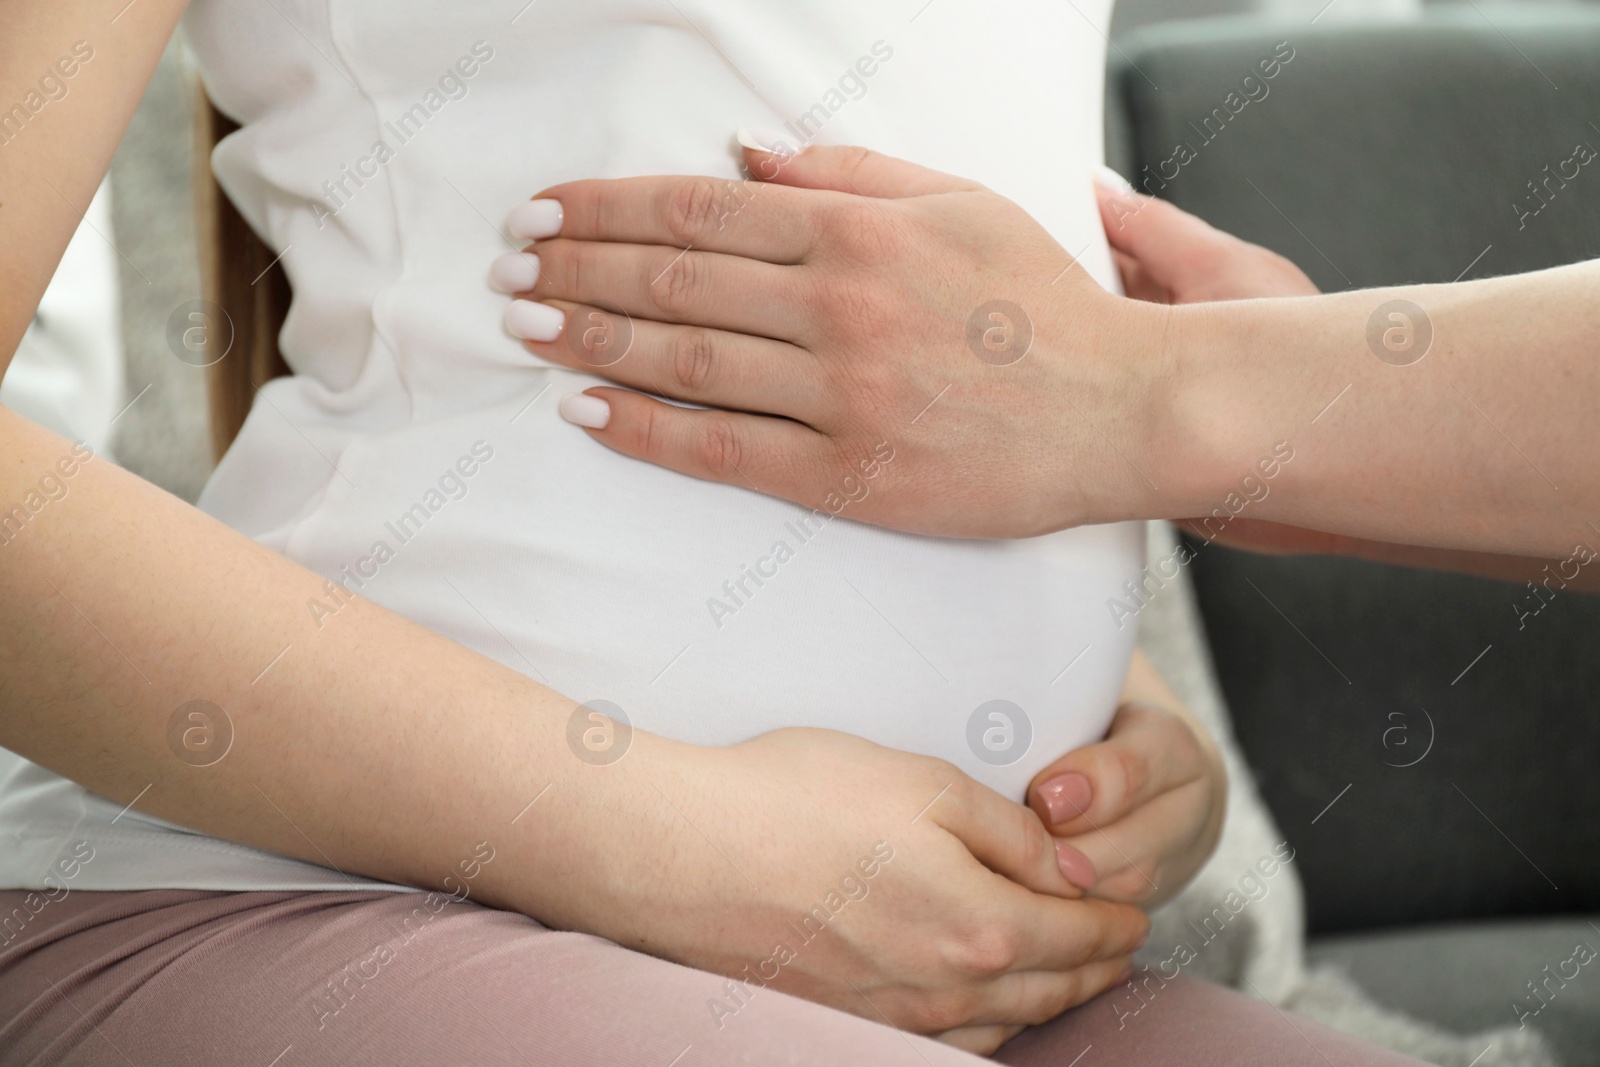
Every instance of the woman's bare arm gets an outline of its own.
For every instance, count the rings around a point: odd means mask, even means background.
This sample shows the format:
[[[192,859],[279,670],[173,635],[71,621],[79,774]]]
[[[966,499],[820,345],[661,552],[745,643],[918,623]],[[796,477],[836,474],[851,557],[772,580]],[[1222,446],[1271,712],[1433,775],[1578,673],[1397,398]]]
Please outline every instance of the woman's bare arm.
[[[873,877],[878,902],[837,925],[838,936],[785,969],[784,988],[857,1012],[862,988],[893,1022],[926,1032],[1042,1021],[1116,982],[1148,924],[1134,907],[1074,896],[1038,818],[945,764],[826,731],[783,730],[729,749],[703,749],[635,731],[625,758],[606,766],[581,758],[568,739],[575,704],[524,676],[357,597],[317,627],[306,602],[326,597],[325,580],[144,482],[0,407],[0,745],[137,810],[231,840],[375,878],[447,891],[728,975],[762,962],[776,932],[847,877]],[[0,91],[28,107],[19,132],[0,145],[0,369],[7,363],[97,182],[183,5],[170,0],[137,0],[123,9],[74,1],[50,5],[0,0]],[[187,758],[190,702],[212,704],[211,725],[233,735],[220,760]],[[90,50],[74,69],[69,91],[33,108],[27,83]]]
[[[626,766],[596,776],[566,748],[563,725],[574,703],[438,635],[356,597],[319,627],[306,602],[329,600],[323,579],[106,461],[79,459],[68,443],[0,407],[0,745],[148,814],[294,857],[405,884],[436,887],[485,839],[504,856],[539,847],[544,854],[508,860],[499,869],[522,874],[581,862],[583,834],[552,833],[552,826],[581,817],[581,797],[601,805],[643,801]],[[181,706],[197,699],[217,705],[234,737],[225,757],[211,766],[193,766],[168,728]],[[493,870],[474,888],[484,899],[555,918],[560,912],[559,878],[536,895],[528,885],[500,884]],[[511,819],[548,785],[539,818]]]
[[[105,462],[82,460],[69,444],[0,408],[0,744],[110,797],[137,803],[140,810],[296,857],[410,884],[439,885],[483,838],[514,848],[498,808],[558,778],[552,725],[571,704],[504,669],[358,599],[320,632],[306,625],[305,600],[320,595],[320,579]],[[184,8],[181,0],[0,0],[0,135],[0,371],[7,365]],[[167,722],[180,705],[200,698],[223,708],[237,733],[232,750],[215,766],[196,769],[167,747]],[[490,876],[479,889],[490,899],[526,906],[530,901]],[[485,752],[516,752],[517,760],[465,759],[475,742]],[[403,770],[413,810],[387,779]]]
[[[186,3],[177,0],[0,0],[0,173],[0,374],[4,373],[72,235],[78,227]]]
[[[625,757],[607,766],[581,759],[567,741],[573,704],[531,680],[359,598],[317,627],[305,604],[325,595],[324,580],[107,462],[76,459],[71,445],[0,407],[0,500],[11,523],[0,546],[0,745],[139,810],[232,840],[365,875],[462,894],[709,970],[735,975],[768,956],[774,935],[844,879],[871,872],[877,904],[857,909],[835,938],[788,968],[782,988],[852,1011],[864,1011],[852,980],[895,1022],[923,1031],[1043,1021],[1116,982],[1147,923],[1130,905],[1075,899],[1038,817],[943,763],[824,730],[782,730],[732,748],[697,748],[635,731]],[[205,767],[186,760],[173,721],[192,700],[211,701],[234,733],[225,757]],[[52,491],[26,503],[48,474]]]

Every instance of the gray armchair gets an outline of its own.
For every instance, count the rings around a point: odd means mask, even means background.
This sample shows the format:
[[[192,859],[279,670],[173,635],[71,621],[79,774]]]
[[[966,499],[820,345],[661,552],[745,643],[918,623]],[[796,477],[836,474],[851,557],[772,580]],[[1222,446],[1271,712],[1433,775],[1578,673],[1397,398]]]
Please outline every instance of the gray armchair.
[[[1222,686],[1242,745],[1275,817],[1298,852],[1315,958],[1336,960],[1388,1005],[1459,1031],[1515,1024],[1518,1003],[1572,1065],[1600,1058],[1600,959],[1555,982],[1580,943],[1600,951],[1600,600],[1561,593],[1536,615],[1518,616],[1530,591],[1521,585],[1340,560],[1262,558],[1199,542],[1192,575]],[[1476,5],[1437,9],[1418,22],[1357,26],[1244,18],[1160,25],[1124,40],[1110,80],[1108,128],[1111,162],[1138,184],[1227,230],[1291,257],[1325,290],[1515,273],[1600,256],[1600,8]],[[1507,434],[1538,412],[1496,412]],[[1284,337],[1283,358],[1294,359],[1294,338]],[[1258,65],[1277,56],[1270,80]]]

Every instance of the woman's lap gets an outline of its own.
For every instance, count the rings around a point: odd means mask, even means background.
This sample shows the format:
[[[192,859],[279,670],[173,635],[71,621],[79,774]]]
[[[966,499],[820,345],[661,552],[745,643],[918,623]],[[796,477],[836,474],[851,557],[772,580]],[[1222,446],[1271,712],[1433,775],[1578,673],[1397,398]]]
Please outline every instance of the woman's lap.
[[[523,917],[433,895],[373,893],[216,893],[166,890],[118,893],[73,892],[55,901],[14,891],[0,892],[0,1067],[45,1064],[79,1067],[305,1067],[309,1065],[536,1064],[677,1067],[733,1063],[973,1067],[982,1061],[946,1046],[770,990],[741,994],[722,978],[639,954],[591,936],[551,931]],[[1181,980],[1163,984],[1150,980],[1140,1000],[1124,987],[1013,1040],[996,1058],[1015,1067],[1104,1067],[1145,1062],[1193,1065],[1271,1063],[1276,1067],[1415,1064],[1216,987]]]

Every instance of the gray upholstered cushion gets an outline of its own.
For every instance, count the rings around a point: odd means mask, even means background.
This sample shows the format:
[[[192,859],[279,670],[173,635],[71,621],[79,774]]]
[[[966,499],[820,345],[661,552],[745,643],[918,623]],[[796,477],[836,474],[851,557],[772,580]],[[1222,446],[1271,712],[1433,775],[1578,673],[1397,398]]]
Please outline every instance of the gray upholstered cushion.
[[[1218,671],[1240,740],[1280,825],[1299,852],[1312,930],[1325,932],[1472,917],[1600,911],[1600,600],[1563,595],[1520,630],[1514,608],[1526,591],[1510,584],[1341,561],[1254,557],[1207,546],[1192,568]],[[1160,193],[1228,230],[1289,255],[1325,288],[1452,279],[1536,268],[1600,255],[1600,160],[1587,164],[1563,187],[1551,184],[1547,206],[1523,219],[1512,206],[1582,141],[1600,149],[1600,9],[1478,6],[1435,14],[1419,24],[1364,27],[1236,21],[1163,26],[1128,41],[1111,84],[1130,140],[1119,152],[1133,178],[1187,141],[1196,151]],[[1284,40],[1295,50],[1262,97],[1231,116],[1207,144],[1195,129]],[[1393,766],[1414,759],[1433,735],[1432,752],[1414,767]]]
[[[1385,1006],[1454,1031],[1467,1033],[1493,1026],[1517,1025],[1519,1018],[1545,1036],[1566,1065],[1594,1064],[1600,1047],[1600,956],[1582,964],[1585,954],[1574,951],[1580,945],[1600,954],[1600,933],[1589,917],[1453,925],[1330,938],[1311,944],[1310,961],[1338,965]],[[1537,996],[1526,987],[1529,981],[1540,985]]]

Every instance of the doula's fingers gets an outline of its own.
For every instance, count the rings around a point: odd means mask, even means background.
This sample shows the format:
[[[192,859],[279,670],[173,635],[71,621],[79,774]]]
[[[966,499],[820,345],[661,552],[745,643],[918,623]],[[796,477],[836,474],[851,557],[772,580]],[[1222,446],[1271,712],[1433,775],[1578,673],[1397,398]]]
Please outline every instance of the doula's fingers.
[[[826,439],[815,431],[788,419],[724,411],[681,408],[644,395],[615,388],[597,387],[562,398],[559,411],[564,419],[585,429],[597,440],[622,454],[705,480],[733,484],[816,508],[831,493]]]
[[[1172,303],[1172,296],[1170,292],[1155,282],[1142,267],[1137,259],[1113,248],[1112,255],[1122,280],[1124,293],[1129,298],[1153,303],[1168,304]]]
[[[1168,289],[1184,290],[1193,287],[1198,273],[1208,269],[1216,256],[1224,252],[1235,239],[1166,201],[1110,185],[1109,180],[1097,175],[1096,190],[1103,223],[1110,246],[1134,259],[1153,282]]]
[[[589,305],[553,300],[544,302],[567,316],[558,335],[553,340],[524,342],[531,352],[546,360],[632,388],[690,403],[740,411],[762,411],[807,423],[828,413],[827,399],[812,370],[813,357],[807,351],[771,338],[627,317]]]
[[[982,185],[861,147],[797,145],[793,137],[741,127],[739,137],[751,175],[765,182],[802,188],[828,190],[884,199],[893,199],[941,193],[981,190]]]

